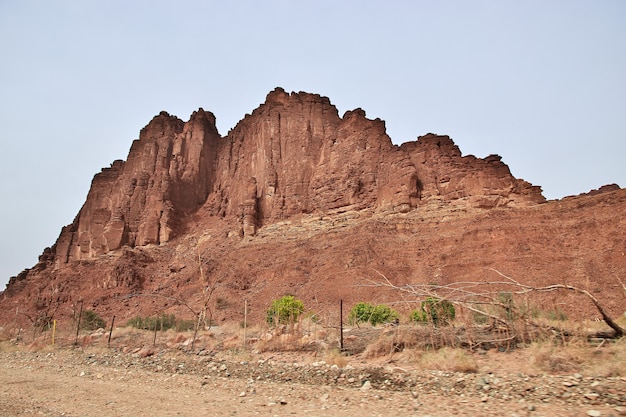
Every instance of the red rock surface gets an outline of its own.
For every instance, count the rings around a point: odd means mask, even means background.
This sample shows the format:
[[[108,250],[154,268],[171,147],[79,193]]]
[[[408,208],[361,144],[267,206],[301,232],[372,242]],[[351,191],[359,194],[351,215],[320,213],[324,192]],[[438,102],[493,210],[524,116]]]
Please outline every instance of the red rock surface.
[[[45,250],[36,266],[12,278],[0,300],[0,319],[7,319],[17,306],[30,314],[69,315],[80,299],[104,316],[186,312],[181,300],[195,308],[202,302],[198,256],[204,268],[203,275],[215,285],[214,310],[219,319],[241,319],[243,298],[250,302],[253,317],[260,318],[271,299],[284,294],[295,294],[312,310],[332,315],[338,301],[398,301],[398,295],[363,286],[364,279],[376,279],[380,271],[397,282],[445,283],[454,280],[493,280],[491,267],[529,283],[572,283],[601,294],[612,314],[621,314],[626,308],[623,291],[618,280],[626,271],[624,224],[626,192],[615,186],[560,201],[546,202],[539,188],[513,176],[497,154],[483,159],[463,155],[449,137],[428,134],[401,146],[393,145],[381,120],[370,120],[360,108],[340,116],[328,98],[306,93],[290,93],[277,89],[267,95],[267,101],[245,118],[223,138],[218,134],[213,114],[200,109],[186,123],[162,111],[140,132],[140,138],[133,143],[126,161],[117,161],[94,177],[86,202],[73,223],[63,229],[55,245]],[[562,309],[581,318],[595,314],[594,310],[567,294],[558,302]],[[145,296],[128,297],[141,291]]]

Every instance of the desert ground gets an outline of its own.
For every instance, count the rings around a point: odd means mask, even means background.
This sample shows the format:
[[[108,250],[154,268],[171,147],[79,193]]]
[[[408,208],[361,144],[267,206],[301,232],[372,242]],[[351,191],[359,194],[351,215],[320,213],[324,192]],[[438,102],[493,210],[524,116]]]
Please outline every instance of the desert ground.
[[[250,415],[375,416],[626,416],[626,343],[621,340],[592,345],[578,342],[558,347],[549,342],[518,349],[463,350],[445,348],[436,352],[402,351],[369,355],[367,351],[347,356],[334,349],[295,349],[285,341],[281,346],[257,343],[243,349],[238,331],[215,328],[201,334],[192,353],[190,347],[191,333],[167,332],[156,336],[151,332],[120,328],[113,331],[110,343],[105,329],[81,335],[75,342],[70,334],[60,335],[53,347],[48,333],[27,343],[13,339],[0,342],[0,416],[246,416]],[[376,329],[381,335],[390,330]]]

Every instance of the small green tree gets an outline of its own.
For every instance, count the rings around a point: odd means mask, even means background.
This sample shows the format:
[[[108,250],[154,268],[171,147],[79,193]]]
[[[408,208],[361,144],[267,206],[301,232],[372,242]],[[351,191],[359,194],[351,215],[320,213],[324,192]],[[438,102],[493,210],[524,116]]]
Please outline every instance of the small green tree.
[[[100,317],[99,318],[98,314],[91,310],[87,310],[82,313],[81,323],[80,324],[80,328],[84,330],[95,330],[99,328],[104,328],[106,325],[105,321]]]
[[[282,324],[288,324],[296,322],[305,309],[303,302],[293,296],[288,295],[274,300],[267,311],[266,322],[271,325]]]
[[[440,299],[436,297],[427,297],[421,304],[420,309],[412,312],[410,317],[412,321],[419,322],[431,322],[435,325],[448,325],[455,317],[455,306],[449,301]]]

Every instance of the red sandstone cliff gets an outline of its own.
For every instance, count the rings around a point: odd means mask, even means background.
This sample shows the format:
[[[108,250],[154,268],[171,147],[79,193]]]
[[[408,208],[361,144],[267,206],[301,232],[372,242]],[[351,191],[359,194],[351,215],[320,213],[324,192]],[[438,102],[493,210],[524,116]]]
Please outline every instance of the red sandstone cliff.
[[[33,305],[35,309],[87,300],[96,308],[142,310],[146,305],[118,301],[123,296],[139,289],[194,301],[198,295],[196,272],[185,253],[202,250],[210,259],[208,273],[220,277],[225,297],[237,298],[240,290],[260,305],[277,291],[302,292],[323,303],[338,297],[353,297],[364,292],[345,290],[373,268],[407,279],[433,281],[446,270],[479,277],[484,271],[469,262],[478,258],[481,265],[510,266],[512,275],[529,271],[528,238],[549,243],[561,236],[574,236],[581,228],[573,221],[553,225],[549,237],[535,224],[556,210],[553,203],[546,204],[539,188],[514,177],[496,154],[483,159],[463,155],[449,137],[429,134],[399,146],[393,145],[381,120],[370,120],[360,108],[340,116],[328,98],[306,93],[290,93],[277,89],[269,93],[265,103],[244,118],[224,138],[218,134],[213,114],[200,109],[186,122],[164,112],[153,118],[133,143],[126,161],[117,161],[94,177],[86,202],[71,225],[64,227],[55,245],[45,251],[36,267],[12,278],[0,301],[0,306]],[[545,270],[553,274],[571,269],[568,259],[594,258],[594,253],[546,254],[539,243],[532,247]],[[613,235],[612,227],[620,228],[614,212],[607,208],[601,229],[585,228],[590,236]],[[622,257],[603,255],[608,270],[623,271]],[[528,215],[528,230],[518,236],[519,221]],[[488,209],[497,209],[498,224],[492,227]],[[624,236],[618,230],[615,245],[624,245]],[[625,205],[617,186],[615,204]],[[464,263],[456,265],[447,257],[449,252]],[[455,233],[445,227],[458,228],[458,237],[445,238]],[[610,308],[620,309],[619,296]],[[571,279],[585,281],[582,272]],[[601,253],[612,250],[602,245]]]
[[[307,93],[287,93],[279,88],[267,95],[266,102],[244,119],[225,137],[219,137],[213,115],[200,109],[186,123],[164,112],[155,117],[140,133],[140,138],[133,143],[126,162],[117,161],[94,177],[86,202],[73,224],[63,229],[56,245],[56,263],[95,257],[120,248],[165,243],[171,239],[187,215],[195,212],[203,205],[210,216],[235,216],[240,219],[240,233],[253,236],[258,227],[303,214],[371,208],[381,211],[406,212],[418,207],[424,199],[435,198],[472,207],[493,207],[507,205],[528,205],[544,201],[539,188],[513,177],[497,155],[482,159],[471,156],[464,157],[449,137],[430,134],[400,147],[393,145],[381,120],[368,120],[363,110],[348,111],[342,118],[327,98]]]

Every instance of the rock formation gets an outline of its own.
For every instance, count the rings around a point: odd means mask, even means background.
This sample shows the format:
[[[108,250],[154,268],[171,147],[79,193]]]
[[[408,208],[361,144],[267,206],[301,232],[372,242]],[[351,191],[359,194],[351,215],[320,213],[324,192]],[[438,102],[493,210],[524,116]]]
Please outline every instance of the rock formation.
[[[279,88],[267,95],[266,102],[244,119],[225,137],[218,135],[213,114],[200,109],[186,123],[164,112],[155,117],[141,132],[139,140],[134,141],[126,162],[117,161],[94,177],[86,202],[73,224],[63,229],[56,246],[57,263],[96,257],[126,245],[131,247],[165,243],[170,240],[185,216],[195,212],[204,204],[207,213],[214,216],[237,216],[240,220],[240,233],[246,236],[254,235],[258,227],[303,214],[374,208],[381,211],[406,212],[419,206],[423,200],[434,198],[476,207],[535,204],[544,201],[540,189],[512,176],[507,166],[496,156],[481,159],[470,156],[464,157],[449,137],[430,134],[399,147],[393,145],[381,120],[369,120],[362,109],[349,111],[341,118],[328,98],[306,93],[287,93]]]
[[[429,134],[399,146],[392,144],[383,121],[367,119],[365,111],[357,109],[340,116],[328,98],[302,92],[289,94],[279,88],[269,93],[264,104],[242,119],[226,136],[219,136],[213,114],[199,109],[185,122],[163,111],[151,120],[133,143],[126,161],[116,161],[95,176],[85,202],[72,224],[63,228],[55,245],[45,250],[36,266],[12,278],[0,300],[0,307],[31,300],[38,307],[87,299],[95,309],[99,305],[133,308],[115,298],[141,289],[195,301],[198,293],[197,262],[208,268],[205,276],[221,280],[225,293],[249,292],[249,297],[269,297],[280,291],[317,291],[325,284],[345,289],[326,292],[329,298],[356,296],[344,288],[372,268],[386,269],[404,277],[435,281],[443,269],[480,276],[480,269],[452,264],[447,254],[468,261],[480,256],[488,266],[504,248],[522,251],[504,255],[498,262],[520,261],[519,270],[527,272],[528,245],[506,240],[516,235],[517,222],[505,234],[499,226],[488,227],[465,219],[458,219],[458,234],[454,237],[439,223],[463,212],[491,225],[489,212],[536,213],[531,210],[545,202],[541,189],[513,176],[497,154],[482,158],[464,155],[448,136]],[[619,188],[606,189],[606,194],[621,193]],[[571,259],[592,255],[571,254]],[[623,236],[612,245],[623,245]],[[520,214],[509,215],[519,223]],[[569,229],[556,233],[567,236]]]
[[[133,247],[167,242],[177,226],[177,221],[185,215],[196,211],[204,202],[212,187],[213,169],[217,149],[221,140],[215,125],[215,117],[201,109],[191,115],[189,122],[185,123],[163,111],[157,116],[141,131],[139,139],[133,142],[126,162],[118,160],[94,177],[87,199],[73,224],[63,229],[56,245],[56,260],[61,263],[98,256],[126,245]]]

